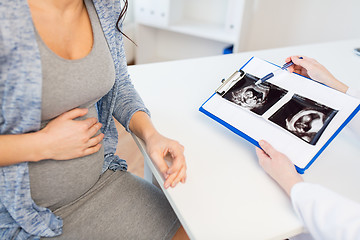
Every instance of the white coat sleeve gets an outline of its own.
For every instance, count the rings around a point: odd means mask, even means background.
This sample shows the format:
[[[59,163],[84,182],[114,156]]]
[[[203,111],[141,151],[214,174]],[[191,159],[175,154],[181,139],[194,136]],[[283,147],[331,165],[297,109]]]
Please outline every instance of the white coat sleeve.
[[[294,186],[291,191],[291,200],[296,213],[303,223],[314,239],[320,240],[353,240],[360,239],[360,204],[345,198],[319,185],[302,182],[295,185]]]
[[[350,122],[348,126],[353,132],[359,136],[360,136],[360,111]],[[357,98],[360,99],[360,90],[349,88],[347,92],[345,93],[349,95]]]

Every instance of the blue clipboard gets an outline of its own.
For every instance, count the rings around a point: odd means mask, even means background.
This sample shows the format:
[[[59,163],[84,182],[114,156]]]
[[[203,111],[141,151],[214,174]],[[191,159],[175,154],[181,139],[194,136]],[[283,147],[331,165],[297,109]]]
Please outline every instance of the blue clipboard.
[[[223,120],[221,116],[217,116],[210,112],[206,110],[203,106],[218,93],[216,92],[215,92],[200,106],[199,111],[203,113],[207,116],[219,123],[228,129],[241,137],[249,142],[255,146],[260,148],[258,141],[257,141],[246,133],[230,124],[224,120]],[[354,117],[360,110],[360,105],[358,105],[354,110],[338,128],[326,142],[322,146],[303,169],[295,165],[296,169],[298,173],[303,174],[314,162],[326,148],[335,138],[341,131]],[[248,63],[252,61],[254,57],[253,57],[245,63],[240,69],[239,71],[241,71]],[[304,77],[304,79],[314,81],[305,77]],[[278,65],[272,64],[276,66]]]

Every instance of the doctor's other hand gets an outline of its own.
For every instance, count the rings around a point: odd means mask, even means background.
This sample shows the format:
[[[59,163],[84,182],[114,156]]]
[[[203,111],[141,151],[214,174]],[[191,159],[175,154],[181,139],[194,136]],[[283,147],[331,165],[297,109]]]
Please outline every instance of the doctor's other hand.
[[[175,187],[179,182],[185,183],[186,179],[186,170],[187,168],[185,160],[184,152],[184,148],[181,144],[174,140],[167,138],[156,132],[151,137],[147,139],[146,144],[147,151],[150,157],[159,170],[163,175],[165,179],[164,186],[166,189],[171,186],[171,187]],[[170,157],[172,162],[170,168],[164,159]]]
[[[260,166],[284,189],[286,193],[290,196],[291,190],[295,184],[304,181],[300,174],[298,174],[293,163],[292,163],[288,157],[274,149],[268,142],[262,140],[258,142],[262,149],[256,147],[256,153],[258,157]]]
[[[289,56],[285,61],[287,62],[292,61],[294,64],[287,69],[291,72],[294,72],[324,84],[332,88],[344,93],[348,90],[348,86],[338,80],[322,65],[314,59],[304,56]]]

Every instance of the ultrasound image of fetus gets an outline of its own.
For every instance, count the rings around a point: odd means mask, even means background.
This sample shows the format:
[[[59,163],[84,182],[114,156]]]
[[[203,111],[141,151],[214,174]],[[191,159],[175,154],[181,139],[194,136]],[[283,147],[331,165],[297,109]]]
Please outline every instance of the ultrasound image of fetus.
[[[263,106],[265,102],[265,100],[270,90],[270,87],[262,85],[257,86],[255,85],[251,85],[242,89],[235,91],[231,93],[232,97],[231,101],[241,106],[246,108],[251,109]]]
[[[312,145],[315,145],[330,122],[338,111],[327,106],[321,104],[299,95],[295,94],[290,101],[289,101],[284,105],[269,118],[269,120],[277,124],[306,142]]]
[[[308,142],[310,142],[313,138],[321,129],[324,125],[325,119],[325,114],[321,112],[314,110],[308,109],[310,110],[303,110],[294,115],[293,117],[286,119],[286,128],[290,131],[297,135],[299,137]]]
[[[286,90],[279,87],[273,84],[266,82],[258,85],[254,85],[258,78],[249,74],[246,74],[243,79],[242,79],[229,89],[229,90],[223,97],[228,100],[259,115],[263,115],[267,110],[283,97],[287,92]]]

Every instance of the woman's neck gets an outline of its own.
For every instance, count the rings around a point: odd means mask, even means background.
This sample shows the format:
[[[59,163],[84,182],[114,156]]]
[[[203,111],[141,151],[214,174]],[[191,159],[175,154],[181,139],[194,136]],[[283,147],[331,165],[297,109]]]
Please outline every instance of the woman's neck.
[[[50,12],[59,14],[63,15],[64,14],[66,15],[69,11],[73,13],[74,11],[78,11],[81,12],[84,7],[84,3],[83,0],[45,0],[47,1],[41,0],[28,0],[28,3],[32,9],[36,9],[42,11]]]

